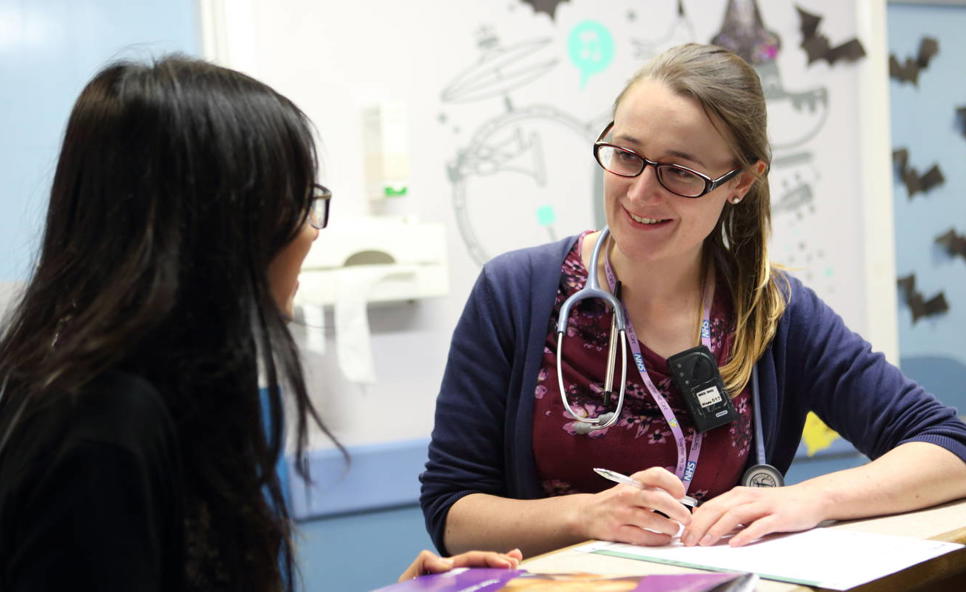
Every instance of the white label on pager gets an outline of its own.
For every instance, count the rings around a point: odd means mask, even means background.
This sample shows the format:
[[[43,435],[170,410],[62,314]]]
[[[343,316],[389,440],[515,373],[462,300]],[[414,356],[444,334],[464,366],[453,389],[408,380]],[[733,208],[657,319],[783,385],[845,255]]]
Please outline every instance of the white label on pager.
[[[697,393],[697,399],[702,407],[707,407],[719,403],[722,399],[719,390],[714,386],[713,386]]]

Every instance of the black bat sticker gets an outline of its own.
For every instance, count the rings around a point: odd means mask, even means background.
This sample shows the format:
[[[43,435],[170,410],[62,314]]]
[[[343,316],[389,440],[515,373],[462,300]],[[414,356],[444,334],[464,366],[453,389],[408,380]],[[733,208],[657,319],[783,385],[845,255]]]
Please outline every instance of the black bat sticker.
[[[524,4],[531,5],[536,13],[545,13],[553,19],[555,18],[555,12],[558,6],[563,3],[570,0],[522,0]]]
[[[939,185],[944,183],[945,179],[939,166],[935,164],[921,176],[916,169],[908,164],[909,158],[907,149],[901,148],[893,151],[893,162],[898,176],[904,183],[910,200],[917,192],[926,192]]]
[[[898,287],[902,293],[905,302],[909,307],[912,314],[913,323],[916,323],[920,318],[937,315],[947,312],[949,308],[943,292],[939,292],[928,300],[925,299],[921,292],[917,291],[915,287],[915,274],[911,274],[897,279]]]
[[[937,56],[939,49],[939,45],[936,39],[929,37],[923,37],[920,42],[918,52],[915,57],[907,57],[901,65],[894,53],[890,54],[889,63],[889,67],[890,77],[900,82],[911,82],[918,87],[918,78],[920,72],[928,67],[933,57]]]
[[[966,106],[962,107],[956,107],[956,114],[957,124],[959,128],[961,133],[966,137]]]
[[[803,38],[801,46],[807,54],[809,66],[816,61],[824,59],[832,66],[839,60],[853,62],[865,56],[866,52],[860,41],[854,38],[836,46],[832,47],[827,36],[818,32],[818,26],[823,17],[808,12],[796,5],[800,20],[800,28]]]
[[[950,230],[940,236],[936,237],[935,242],[943,247],[950,256],[959,256],[966,260],[966,235],[960,235],[952,227]]]

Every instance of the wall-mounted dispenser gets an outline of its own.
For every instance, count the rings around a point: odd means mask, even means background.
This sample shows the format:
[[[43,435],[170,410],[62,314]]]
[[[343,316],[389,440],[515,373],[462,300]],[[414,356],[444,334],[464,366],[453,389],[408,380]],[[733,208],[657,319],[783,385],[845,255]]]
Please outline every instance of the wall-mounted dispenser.
[[[366,217],[341,221],[321,232],[303,263],[295,305],[303,309],[303,317],[320,317],[318,310],[332,305],[335,328],[335,339],[340,368],[350,381],[367,384],[376,382],[371,350],[367,310],[369,303],[386,305],[445,295],[448,291],[445,232],[443,224],[418,222],[398,218]]]
[[[365,190],[369,200],[378,200],[404,197],[408,195],[410,175],[408,119],[407,109],[402,102],[381,102],[364,109],[362,114],[364,158]]]

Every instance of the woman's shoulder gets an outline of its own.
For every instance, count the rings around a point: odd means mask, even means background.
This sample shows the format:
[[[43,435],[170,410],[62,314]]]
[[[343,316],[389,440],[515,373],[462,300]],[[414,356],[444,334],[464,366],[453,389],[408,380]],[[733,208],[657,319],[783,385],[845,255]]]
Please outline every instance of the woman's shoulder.
[[[24,430],[44,440],[44,435],[55,438],[61,450],[79,445],[90,446],[107,446],[140,456],[164,453],[174,444],[175,432],[173,420],[161,394],[149,381],[137,375],[122,371],[113,370],[102,373],[76,393],[51,393],[34,402],[24,415]]]
[[[786,269],[775,269],[772,273],[771,281],[775,283],[785,302],[783,317],[811,316],[824,310],[832,311],[816,293],[790,271]]]

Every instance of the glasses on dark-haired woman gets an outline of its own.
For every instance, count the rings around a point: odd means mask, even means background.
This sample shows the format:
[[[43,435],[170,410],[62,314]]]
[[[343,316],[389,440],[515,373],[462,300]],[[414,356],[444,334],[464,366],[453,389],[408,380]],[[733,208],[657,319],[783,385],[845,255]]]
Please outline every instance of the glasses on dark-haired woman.
[[[332,196],[332,192],[324,186],[316,183],[313,187],[313,193],[308,217],[308,221],[311,226],[317,229],[322,229],[327,226],[329,215],[330,204]]]

